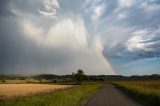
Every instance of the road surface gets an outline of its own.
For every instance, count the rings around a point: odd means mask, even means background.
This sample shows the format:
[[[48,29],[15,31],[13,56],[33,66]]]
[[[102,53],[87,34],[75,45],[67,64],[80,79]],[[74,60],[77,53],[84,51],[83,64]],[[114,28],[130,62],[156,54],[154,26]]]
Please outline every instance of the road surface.
[[[134,101],[129,97],[124,94],[113,85],[109,84],[105,84],[104,87],[103,87],[100,89],[91,97],[90,98],[86,104],[85,106],[143,106],[138,103]]]

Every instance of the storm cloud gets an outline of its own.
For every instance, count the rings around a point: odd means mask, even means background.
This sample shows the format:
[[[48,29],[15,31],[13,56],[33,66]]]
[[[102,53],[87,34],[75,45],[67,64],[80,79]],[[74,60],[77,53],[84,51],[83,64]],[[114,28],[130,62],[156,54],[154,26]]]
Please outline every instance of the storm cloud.
[[[96,70],[95,74],[112,74],[112,72],[106,67],[104,62],[101,61],[101,57],[96,53],[96,50],[88,46],[87,35],[88,35],[83,18],[78,16],[79,15],[72,17],[62,16],[57,20],[51,17],[46,17],[40,11],[36,10],[42,8],[47,9],[46,12],[51,10],[53,13],[53,7],[48,7],[47,1],[45,5],[40,1],[22,1],[16,0],[18,1],[8,1],[3,3],[4,5],[1,10],[0,27],[1,31],[0,38],[0,74],[39,74],[43,73],[62,74],[70,74],[74,71],[80,68],[86,70],[88,74]],[[97,65],[96,67],[92,67],[93,63]],[[49,24],[43,24],[48,20]],[[14,14],[17,17],[10,17]],[[55,17],[59,17],[55,14],[54,15]],[[37,2],[38,5],[34,6]]]
[[[120,65],[123,66],[128,62],[135,63],[133,62],[147,59],[159,59],[160,55],[160,19],[160,2],[157,0],[83,0],[85,1],[77,0],[36,0],[1,0],[0,3],[0,68],[0,74],[39,74],[43,73],[62,74],[70,74],[80,68],[85,70],[85,73],[90,74],[114,74],[111,68],[113,66],[119,74],[124,74],[123,71],[124,67],[116,67]],[[126,74],[134,73],[134,69],[130,71],[126,72]],[[159,65],[153,67],[159,68]],[[151,61],[154,65],[154,61]]]

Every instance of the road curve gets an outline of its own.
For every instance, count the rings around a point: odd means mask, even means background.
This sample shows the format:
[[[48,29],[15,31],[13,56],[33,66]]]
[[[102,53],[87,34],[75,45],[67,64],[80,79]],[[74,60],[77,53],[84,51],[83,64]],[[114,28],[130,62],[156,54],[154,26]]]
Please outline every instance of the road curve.
[[[142,106],[142,105],[134,101],[129,97],[124,94],[116,88],[115,87],[114,85],[110,84],[105,84],[102,88],[97,91],[93,96],[91,96],[85,106]]]

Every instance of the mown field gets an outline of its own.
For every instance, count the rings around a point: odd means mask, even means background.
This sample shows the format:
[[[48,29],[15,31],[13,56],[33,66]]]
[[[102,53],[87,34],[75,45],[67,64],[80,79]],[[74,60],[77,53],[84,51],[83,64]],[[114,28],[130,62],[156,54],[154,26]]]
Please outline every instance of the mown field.
[[[111,82],[121,88],[122,90],[123,91],[128,94],[135,98],[137,100],[144,103],[145,105],[152,106],[160,106],[160,80],[154,80],[150,81],[121,81]]]
[[[57,91],[43,94],[39,94],[31,96],[25,97],[16,97],[11,99],[5,100],[1,100],[0,102],[0,106],[81,106],[86,103],[87,100],[89,96],[95,92],[96,90],[102,86],[102,84],[96,83],[92,84],[86,84],[78,86],[73,88],[62,90]]]

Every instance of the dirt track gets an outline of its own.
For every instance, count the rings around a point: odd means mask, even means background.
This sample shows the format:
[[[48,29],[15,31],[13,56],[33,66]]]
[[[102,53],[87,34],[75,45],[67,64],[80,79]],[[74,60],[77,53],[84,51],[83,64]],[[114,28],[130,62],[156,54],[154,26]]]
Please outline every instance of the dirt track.
[[[116,88],[115,87],[115,86],[110,84],[106,84],[106,85],[97,91],[89,100],[85,106],[143,106],[132,100],[132,99],[125,95],[120,91]]]

